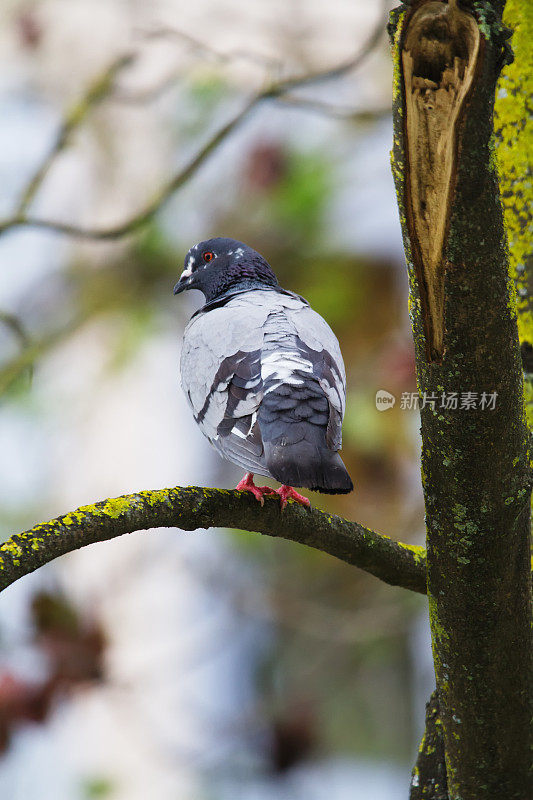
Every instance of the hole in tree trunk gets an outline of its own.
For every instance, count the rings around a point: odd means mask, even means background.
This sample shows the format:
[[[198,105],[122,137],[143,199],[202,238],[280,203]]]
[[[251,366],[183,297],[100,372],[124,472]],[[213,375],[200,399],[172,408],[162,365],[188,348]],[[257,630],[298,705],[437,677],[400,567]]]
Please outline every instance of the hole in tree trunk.
[[[452,1],[448,4],[437,2],[424,3],[409,17],[403,34],[402,55],[406,113],[405,132],[408,160],[406,180],[406,208],[415,268],[417,273],[426,338],[426,354],[429,361],[440,361],[444,351],[444,253],[449,222],[456,170],[458,130],[467,97],[472,86],[480,49],[480,36],[476,20]]]

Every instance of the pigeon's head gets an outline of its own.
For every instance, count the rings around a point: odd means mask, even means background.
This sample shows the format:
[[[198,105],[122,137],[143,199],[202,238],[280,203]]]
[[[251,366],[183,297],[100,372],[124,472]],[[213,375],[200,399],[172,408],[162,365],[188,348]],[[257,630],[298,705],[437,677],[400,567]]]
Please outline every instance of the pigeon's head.
[[[280,284],[266,260],[257,252],[250,247],[234,239],[217,237],[199,243],[190,249],[184,261],[184,269],[178,282],[174,288],[174,295],[189,289],[197,289],[203,292],[207,302],[214,300],[231,290],[262,288],[266,286],[276,287]]]

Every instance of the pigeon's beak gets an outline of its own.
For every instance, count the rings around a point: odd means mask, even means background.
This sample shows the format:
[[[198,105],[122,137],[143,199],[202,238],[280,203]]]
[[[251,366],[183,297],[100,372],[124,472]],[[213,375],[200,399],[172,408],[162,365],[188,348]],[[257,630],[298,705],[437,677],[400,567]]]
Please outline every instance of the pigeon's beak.
[[[175,285],[173,289],[173,294],[176,295],[180,293],[189,288],[192,281],[192,275],[182,275],[179,280]]]

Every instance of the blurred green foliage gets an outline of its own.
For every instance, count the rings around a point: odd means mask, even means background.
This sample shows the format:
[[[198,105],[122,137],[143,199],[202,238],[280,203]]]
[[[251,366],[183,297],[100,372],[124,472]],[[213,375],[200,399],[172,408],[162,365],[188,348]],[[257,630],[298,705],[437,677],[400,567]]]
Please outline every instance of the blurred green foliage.
[[[323,233],[324,211],[331,197],[333,188],[333,178],[330,164],[323,153],[302,153],[291,149],[286,155],[285,168],[278,181],[274,183],[268,196],[267,214],[271,224],[284,232],[288,240],[294,244],[301,242],[305,247],[304,253],[310,251],[320,240]]]
[[[87,779],[82,786],[83,797],[87,800],[104,800],[107,798],[111,797],[115,789],[114,783],[110,780],[104,777],[93,777]]]

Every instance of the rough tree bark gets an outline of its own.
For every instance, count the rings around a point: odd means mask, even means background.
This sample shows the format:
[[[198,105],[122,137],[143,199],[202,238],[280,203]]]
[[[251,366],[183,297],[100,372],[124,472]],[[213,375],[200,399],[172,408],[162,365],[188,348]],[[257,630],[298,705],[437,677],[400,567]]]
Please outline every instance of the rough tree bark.
[[[431,696],[426,708],[425,732],[419,748],[418,758],[412,773],[410,796],[410,800],[449,800],[444,739],[437,690]]]
[[[529,460],[529,436],[524,413],[522,373],[514,304],[493,147],[493,107],[496,82],[504,59],[506,33],[500,23],[504,2],[474,3],[464,8],[453,2],[419,2],[392,15],[391,30],[396,73],[392,167],[397,189],[410,282],[410,311],[416,348],[417,375],[421,402],[422,474],[426,507],[428,595],[438,699],[444,740],[448,793],[453,800],[523,800],[530,796],[531,720],[530,682],[532,661],[530,555],[531,474]],[[497,391],[496,408],[441,408],[441,398],[453,392],[474,392],[479,400]],[[428,790],[422,796],[414,786],[411,797],[439,797]]]

